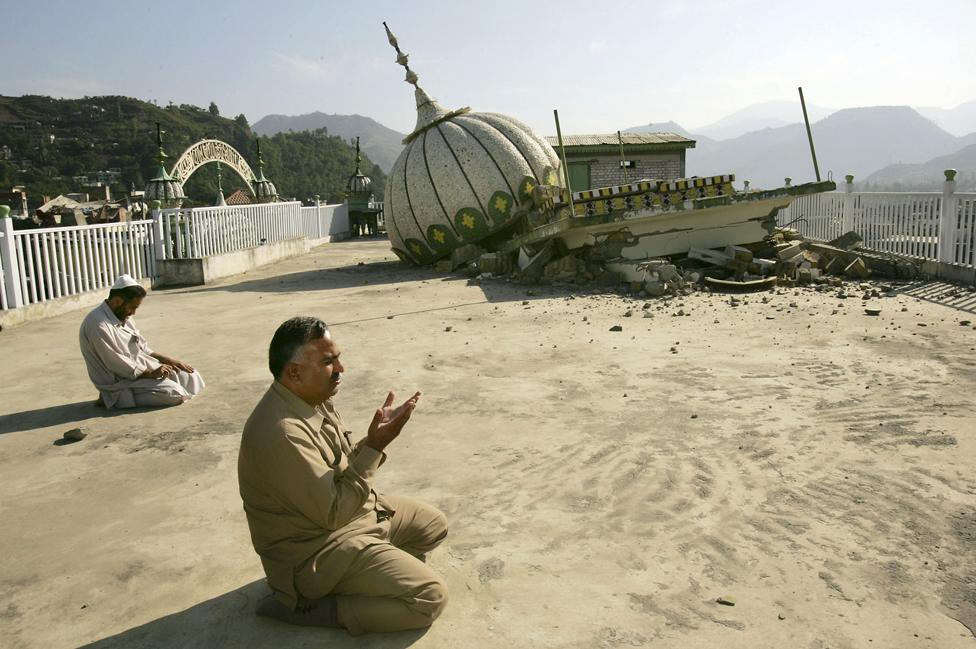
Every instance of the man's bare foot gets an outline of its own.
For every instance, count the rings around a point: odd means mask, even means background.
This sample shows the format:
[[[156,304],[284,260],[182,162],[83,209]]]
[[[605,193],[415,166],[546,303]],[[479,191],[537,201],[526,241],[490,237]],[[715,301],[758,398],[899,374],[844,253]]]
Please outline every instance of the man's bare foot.
[[[316,600],[300,599],[296,610],[291,610],[279,601],[273,594],[268,594],[258,605],[256,611],[257,616],[269,617],[289,624],[333,628],[340,628],[337,618],[337,604],[335,596],[329,596]]]

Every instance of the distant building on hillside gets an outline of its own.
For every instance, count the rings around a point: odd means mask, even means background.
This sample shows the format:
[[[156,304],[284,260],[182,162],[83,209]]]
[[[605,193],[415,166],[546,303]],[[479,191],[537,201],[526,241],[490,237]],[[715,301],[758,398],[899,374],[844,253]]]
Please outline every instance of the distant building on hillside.
[[[696,141],[673,133],[622,133],[623,156],[621,160],[621,145],[618,136],[614,134],[570,135],[563,137],[572,190],[577,191],[623,184],[641,179],[672,180],[684,177],[686,172],[686,150],[695,147]],[[546,137],[547,141],[560,155],[558,137]]]
[[[226,196],[225,201],[226,205],[247,205],[253,203],[252,197],[248,191],[243,189],[239,189]]]
[[[0,192],[0,204],[8,205],[11,209],[10,216],[14,218],[24,219],[29,216],[27,200],[27,193],[25,188],[21,186],[15,186],[8,192]]]

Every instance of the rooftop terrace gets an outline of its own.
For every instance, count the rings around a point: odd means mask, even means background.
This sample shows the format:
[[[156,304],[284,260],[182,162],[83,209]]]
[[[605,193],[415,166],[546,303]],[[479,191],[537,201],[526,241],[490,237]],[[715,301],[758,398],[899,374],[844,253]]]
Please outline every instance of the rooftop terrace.
[[[864,316],[860,297],[801,289],[738,297],[703,294],[647,302],[565,286],[523,287],[501,281],[477,283],[395,263],[384,241],[329,243],[308,254],[207,286],[151,292],[138,315],[139,326],[156,349],[193,363],[209,383],[201,397],[177,408],[109,413],[96,409],[76,341],[82,310],[0,331],[4,371],[0,415],[0,636],[7,647],[451,647],[779,647],[845,646],[972,648],[976,629],[976,428],[976,333],[976,293],[939,284],[909,284],[877,302],[881,316]],[[251,548],[237,487],[236,456],[242,424],[267,385],[266,347],[277,324],[295,314],[314,314],[330,322],[348,368],[337,403],[347,423],[360,432],[387,390],[425,392],[419,408],[378,475],[378,489],[428,500],[447,513],[452,531],[430,563],[446,576],[452,601],[429,632],[352,638],[339,631],[292,628],[254,617],[252,609],[265,588],[259,560]],[[74,426],[89,427],[86,440],[63,445],[61,435]]]

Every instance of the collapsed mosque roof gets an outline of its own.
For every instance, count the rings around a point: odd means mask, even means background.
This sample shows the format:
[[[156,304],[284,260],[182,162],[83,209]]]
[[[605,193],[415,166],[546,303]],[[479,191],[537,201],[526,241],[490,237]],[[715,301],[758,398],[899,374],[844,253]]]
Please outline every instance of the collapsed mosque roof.
[[[408,55],[400,50],[397,40],[384,23],[390,43],[397,52],[397,62],[406,69],[406,81],[416,87],[417,126],[404,140],[405,147],[394,164],[386,185],[385,208],[387,228],[393,250],[401,259],[418,264],[427,264],[448,255],[458,247],[479,241],[512,228],[524,213],[534,188],[539,184],[563,186],[559,160],[552,147],[522,122],[501,114],[472,112],[469,107],[448,111],[417,85],[418,77],[408,66]]]

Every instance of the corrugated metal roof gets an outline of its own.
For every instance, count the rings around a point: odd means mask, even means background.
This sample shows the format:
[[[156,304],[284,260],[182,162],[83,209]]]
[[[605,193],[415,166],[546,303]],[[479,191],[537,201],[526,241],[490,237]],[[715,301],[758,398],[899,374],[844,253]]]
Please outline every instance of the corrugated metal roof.
[[[663,133],[622,133],[621,138],[624,145],[643,145],[683,143],[694,143],[694,140],[672,133],[661,132]],[[568,135],[563,137],[564,146],[585,146],[618,145],[618,138],[616,133],[605,134]],[[558,146],[558,137],[548,135],[545,139],[553,146]]]

